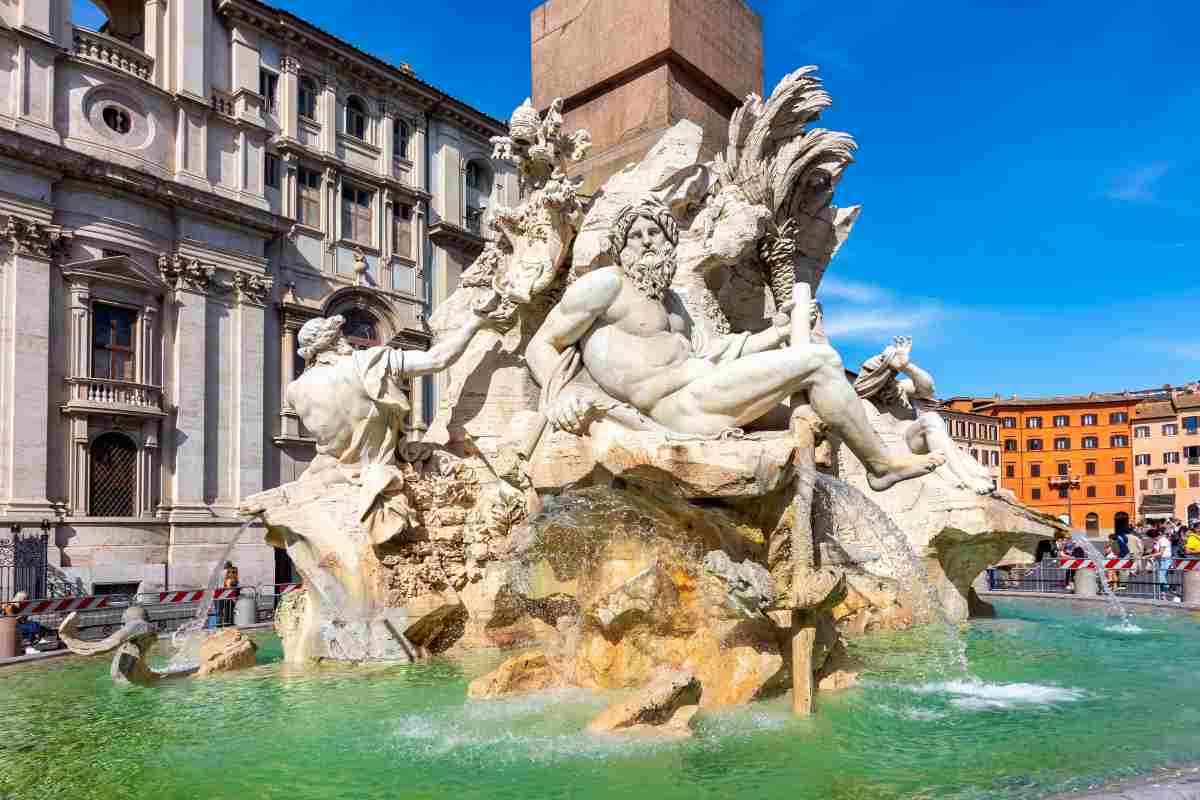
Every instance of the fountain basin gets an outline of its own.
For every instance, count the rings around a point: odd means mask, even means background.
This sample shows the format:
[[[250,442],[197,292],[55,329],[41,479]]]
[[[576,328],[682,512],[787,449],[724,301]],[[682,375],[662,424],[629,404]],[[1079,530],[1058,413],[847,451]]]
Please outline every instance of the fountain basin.
[[[787,698],[697,714],[691,739],[657,741],[588,734],[587,724],[624,693],[554,690],[501,701],[465,701],[467,683],[500,663],[501,653],[483,652],[411,665],[329,666],[301,671],[285,665],[277,638],[259,638],[259,666],[212,680],[166,683],[152,694],[113,687],[107,675],[108,659],[71,657],[1,671],[0,732],[8,746],[0,771],[0,795],[18,800],[56,795],[98,800],[129,797],[132,786],[152,786],[161,798],[285,797],[300,800],[342,796],[452,796],[461,798],[614,797],[692,798],[746,792],[762,798],[994,798],[1030,800],[1176,764],[1200,763],[1200,710],[1188,695],[1200,650],[1196,620],[1186,613],[1135,611],[1142,635],[1105,632],[1110,620],[1094,605],[998,599],[998,618],[970,623],[965,632],[977,682],[936,672],[937,629],[924,628],[860,640],[852,646],[869,667],[865,683],[821,702],[819,715],[805,721],[792,716]],[[1120,731],[1096,723],[1098,714],[1121,720]],[[1177,691],[1176,700],[1163,703],[1163,691]]]

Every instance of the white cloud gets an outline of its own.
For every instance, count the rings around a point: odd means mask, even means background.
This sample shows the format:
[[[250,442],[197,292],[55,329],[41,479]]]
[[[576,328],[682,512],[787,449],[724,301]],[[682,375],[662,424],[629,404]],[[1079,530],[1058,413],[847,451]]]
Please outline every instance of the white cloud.
[[[832,277],[826,277],[822,281],[817,292],[819,299],[837,299],[859,304],[870,304],[882,302],[890,298],[892,292],[882,287],[869,284],[843,280]]]
[[[866,341],[883,340],[896,335],[910,335],[931,329],[935,324],[947,318],[949,314],[943,307],[932,304],[923,304],[910,308],[885,307],[870,309],[836,308],[825,310],[824,327],[827,336],[836,343],[837,339]]]
[[[1154,200],[1158,183],[1168,172],[1171,166],[1169,162],[1158,161],[1120,173],[1114,178],[1106,192],[1107,198],[1130,202],[1148,202]]]

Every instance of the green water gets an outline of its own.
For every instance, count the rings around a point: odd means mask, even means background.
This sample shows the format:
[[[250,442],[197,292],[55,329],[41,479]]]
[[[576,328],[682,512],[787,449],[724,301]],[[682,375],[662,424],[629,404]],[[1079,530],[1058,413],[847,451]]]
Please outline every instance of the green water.
[[[1031,798],[1168,766],[1200,761],[1200,634],[1196,615],[1149,610],[1134,614],[1141,633],[1110,632],[1113,621],[1093,607],[1023,600],[998,602],[1000,618],[964,627],[975,683],[936,673],[945,660],[936,630],[913,631],[875,639],[855,649],[871,668],[864,686],[822,700],[817,717],[802,721],[790,715],[786,698],[697,718],[697,736],[685,741],[598,738],[583,732],[586,722],[615,697],[563,690],[502,702],[467,702],[465,686],[500,660],[496,654],[405,667],[285,669],[277,640],[262,638],[258,668],[237,674],[143,690],[114,687],[107,675],[108,658],[68,658],[0,672],[0,798],[259,798],[287,800],[370,798],[729,798]]]

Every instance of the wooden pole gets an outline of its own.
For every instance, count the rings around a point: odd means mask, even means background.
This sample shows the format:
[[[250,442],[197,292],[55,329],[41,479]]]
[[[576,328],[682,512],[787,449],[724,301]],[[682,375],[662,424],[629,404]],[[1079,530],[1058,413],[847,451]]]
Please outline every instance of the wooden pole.
[[[803,607],[800,598],[815,569],[815,548],[812,530],[812,507],[815,467],[815,436],[810,423],[799,415],[804,398],[797,394],[792,400],[793,411],[790,424],[795,456],[793,461],[795,488],[792,506],[791,553],[793,565],[792,582],[793,601],[791,643],[794,713],[807,716],[812,714],[814,702],[813,655],[816,633],[816,611]],[[811,341],[810,310],[812,296],[810,284],[796,282],[793,291],[794,306],[791,317],[790,347],[805,347]]]

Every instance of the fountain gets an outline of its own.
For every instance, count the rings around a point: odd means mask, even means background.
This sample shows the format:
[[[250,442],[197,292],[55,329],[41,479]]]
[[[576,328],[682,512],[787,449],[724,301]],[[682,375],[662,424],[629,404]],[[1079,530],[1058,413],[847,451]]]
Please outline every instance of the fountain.
[[[1077,531],[1072,533],[1071,540],[1082,548],[1093,564],[1097,582],[1107,603],[1109,611],[1112,615],[1120,618],[1120,622],[1117,627],[1117,631],[1134,633],[1140,632],[1141,628],[1134,624],[1126,607],[1110,585],[1107,579],[1107,572],[1104,567],[1106,558],[1091,542],[1084,533]]]

